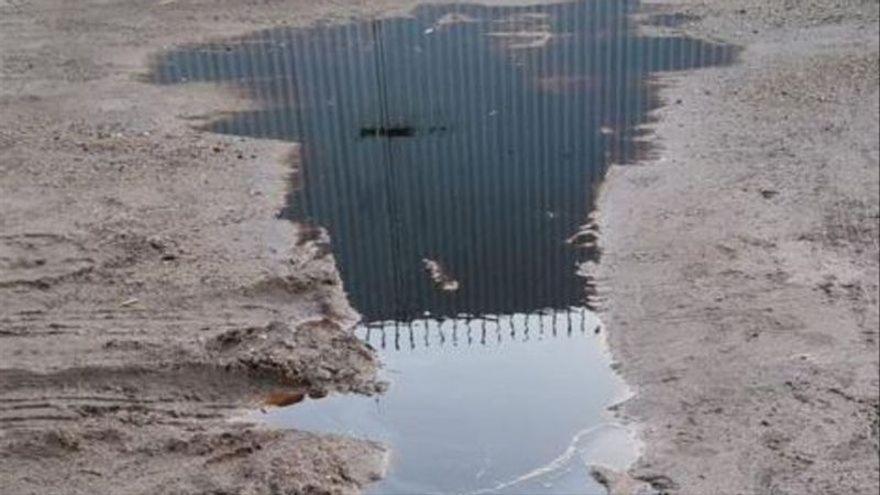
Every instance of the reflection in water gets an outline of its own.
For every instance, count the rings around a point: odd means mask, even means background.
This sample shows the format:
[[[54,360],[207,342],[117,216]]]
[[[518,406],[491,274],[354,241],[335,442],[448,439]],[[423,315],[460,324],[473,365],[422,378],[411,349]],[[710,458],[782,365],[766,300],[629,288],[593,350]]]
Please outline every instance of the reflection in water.
[[[477,318],[461,318],[441,320],[431,319],[418,319],[407,323],[393,322],[362,325],[355,329],[356,334],[373,347],[398,351],[408,349],[466,345],[485,345],[501,344],[506,341],[515,341],[528,342],[532,340],[564,336],[570,337],[589,332],[597,335],[602,327],[597,321],[587,328],[591,321],[587,316],[587,309],[573,309],[566,311],[547,311],[506,316],[484,315]]]
[[[383,441],[392,446],[392,469],[388,476],[368,493],[391,494],[473,493],[548,494],[602,493],[590,478],[587,465],[598,462],[622,468],[632,461],[636,450],[626,431],[607,424],[604,409],[622,391],[622,383],[608,371],[608,359],[601,347],[603,335],[592,332],[599,323],[594,314],[583,309],[544,315],[510,315],[443,321],[420,319],[406,325],[389,324],[369,330],[385,366],[384,375],[393,383],[387,393],[377,397],[335,395],[316,401],[308,400],[294,407],[257,415],[273,424],[316,431],[337,433]],[[384,351],[379,344],[384,333],[386,344]],[[357,330],[363,336],[367,328]]]
[[[583,463],[600,461],[624,466],[631,456],[625,435],[603,423],[602,411],[622,387],[598,344],[597,321],[589,309],[594,281],[578,276],[577,265],[598,259],[597,229],[592,217],[594,191],[610,163],[633,163],[647,151],[643,125],[658,103],[652,74],[729,63],[737,56],[732,47],[680,36],[643,36],[630,20],[635,0],[586,0],[552,5],[504,8],[457,4],[418,7],[411,16],[293,29],[271,29],[242,37],[171,50],[156,59],[152,80],[163,85],[205,80],[234,85],[253,97],[255,110],[231,113],[206,126],[216,132],[300,142],[301,162],[282,216],[327,231],[350,301],[365,318],[357,333],[380,352],[392,387],[379,398],[334,396],[315,401],[307,399],[270,417],[285,426],[353,434],[388,441],[395,455],[389,477],[376,488],[377,493],[597,493]],[[301,397],[280,397],[284,403]]]
[[[649,74],[728,62],[735,54],[729,47],[683,37],[645,37],[636,35],[627,15],[636,3],[622,0],[599,0],[521,8],[462,5],[422,6],[410,17],[299,29],[272,29],[237,39],[174,50],[157,59],[154,80],[166,84],[203,80],[234,83],[245,87],[259,104],[258,110],[235,113],[208,126],[216,132],[301,141],[302,175],[283,215],[326,228],[351,302],[368,321],[409,321],[428,313],[435,317],[517,313],[584,305],[584,281],[575,274],[576,264],[599,256],[593,242],[568,242],[588,220],[594,189],[609,162],[633,162],[644,149],[640,125],[657,102]],[[455,276],[457,291],[440,290],[423,269],[425,260],[434,260]]]

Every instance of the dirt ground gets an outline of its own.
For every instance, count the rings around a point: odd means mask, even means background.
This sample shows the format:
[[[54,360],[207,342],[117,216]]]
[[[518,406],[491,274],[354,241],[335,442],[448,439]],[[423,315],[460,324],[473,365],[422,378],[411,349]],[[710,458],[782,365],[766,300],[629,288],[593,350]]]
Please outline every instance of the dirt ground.
[[[640,165],[614,168],[603,187],[600,207],[604,256],[596,271],[604,286],[604,315],[614,356],[636,397],[618,407],[621,415],[633,421],[645,443],[644,455],[630,473],[662,492],[686,494],[876,494],[880,483],[878,451],[878,234],[878,3],[873,1],[706,1],[684,1],[670,10],[687,15],[683,32],[730,41],[744,48],[739,65],[664,77],[662,95],[667,105],[656,113],[657,159]]]
[[[271,397],[280,403],[307,394],[377,390],[375,356],[347,332],[357,317],[345,300],[332,258],[289,223],[276,219],[296,152],[294,144],[199,133],[192,128],[216,112],[249,106],[240,96],[209,86],[154,87],[143,79],[151,55],[171,45],[223,38],[261,28],[405,9],[416,2],[399,0],[314,2],[306,0],[0,0],[0,485],[2,493],[351,493],[382,474],[386,451],[374,443],[265,428],[229,420]],[[663,7],[691,14],[681,30],[738,44],[744,48],[740,65],[668,77],[655,129],[661,155],[654,163],[613,169],[602,193],[603,263],[596,268],[605,287],[605,317],[615,359],[638,395],[618,409],[638,427],[647,447],[632,475],[663,491],[686,494],[731,493],[876,493],[878,481],[878,99],[877,2],[710,0]]]

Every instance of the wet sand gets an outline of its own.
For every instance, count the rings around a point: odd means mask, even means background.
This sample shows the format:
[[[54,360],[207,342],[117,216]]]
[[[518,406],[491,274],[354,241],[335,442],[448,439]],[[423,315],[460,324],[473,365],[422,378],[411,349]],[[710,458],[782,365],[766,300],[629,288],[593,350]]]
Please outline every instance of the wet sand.
[[[223,38],[274,25],[298,25],[370,11],[399,12],[412,2],[359,2],[151,1],[81,2],[0,0],[0,397],[0,485],[9,493],[353,492],[381,474],[386,451],[375,443],[228,422],[272,392],[321,394],[327,391],[375,391],[376,358],[348,332],[356,318],[345,299],[332,261],[321,247],[302,242],[295,227],[274,217],[284,200],[293,144],[206,134],[192,129],[213,113],[250,106],[238,93],[203,87],[159,88],[144,81],[150,56],[171,45]],[[603,279],[609,338],[622,373],[639,394],[619,409],[641,431],[647,450],[631,474],[672,493],[875,493],[877,488],[877,3],[712,1],[672,8],[696,15],[682,29],[744,46],[742,65],[665,78],[668,106],[657,113],[656,138],[662,148],[655,163],[614,169],[603,189]]]

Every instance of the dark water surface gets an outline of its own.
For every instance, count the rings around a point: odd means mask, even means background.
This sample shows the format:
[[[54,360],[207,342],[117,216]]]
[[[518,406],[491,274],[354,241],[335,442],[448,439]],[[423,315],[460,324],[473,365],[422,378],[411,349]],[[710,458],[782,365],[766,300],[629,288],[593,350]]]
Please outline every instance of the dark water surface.
[[[168,84],[190,81],[216,81],[243,85],[258,102],[261,110],[239,113],[210,125],[217,132],[303,142],[303,170],[284,215],[327,228],[351,302],[368,321],[409,320],[428,312],[437,317],[471,314],[504,314],[583,305],[585,284],[574,268],[577,263],[597,256],[594,250],[565,243],[586,221],[592,205],[593,187],[601,178],[609,161],[626,162],[638,157],[638,127],[657,103],[647,79],[654,72],[692,68],[729,61],[734,51],[722,46],[682,37],[649,38],[637,36],[626,15],[635,3],[605,0],[519,8],[493,8],[465,5],[421,7],[410,17],[301,29],[268,30],[235,40],[185,48],[165,54],[156,66],[155,81]],[[438,261],[461,285],[456,292],[438,291],[422,267],[424,258]]]
[[[365,318],[358,332],[381,352],[392,388],[381,398],[335,397],[298,405],[272,416],[283,425],[361,435],[388,441],[395,451],[390,477],[375,489],[382,493],[462,493],[493,489],[493,493],[593,493],[583,462],[622,462],[623,454],[586,455],[601,444],[602,411],[621,389],[593,330],[598,322],[590,311],[591,281],[578,275],[578,264],[599,259],[591,218],[595,189],[610,163],[633,163],[646,153],[644,124],[658,104],[652,74],[730,63],[737,53],[732,47],[680,36],[644,36],[632,20],[636,1],[598,0],[523,7],[490,7],[462,4],[421,6],[409,16],[293,29],[273,29],[238,38],[172,50],[156,58],[153,81],[164,85],[206,80],[245,89],[258,109],[221,117],[207,127],[214,132],[300,142],[302,162],[282,216],[326,230],[351,303]]]

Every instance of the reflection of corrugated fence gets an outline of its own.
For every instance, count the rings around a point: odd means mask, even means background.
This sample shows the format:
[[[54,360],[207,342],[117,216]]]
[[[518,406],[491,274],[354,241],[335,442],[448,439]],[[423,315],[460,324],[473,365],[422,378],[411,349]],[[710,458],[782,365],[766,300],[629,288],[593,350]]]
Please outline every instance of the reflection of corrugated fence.
[[[632,163],[646,154],[645,127],[660,100],[654,74],[727,63],[736,56],[736,48],[676,34],[673,26],[688,19],[656,16],[653,28],[634,22],[634,0],[585,0],[548,5],[493,7],[465,4],[421,5],[408,16],[265,30],[250,35],[172,50],[156,59],[152,78],[163,85],[205,80],[233,84],[254,100],[250,109],[214,116],[205,126],[215,132],[300,142],[299,162],[283,216],[326,230],[352,305],[369,321],[412,321],[427,312],[439,318],[455,318],[457,314],[509,314],[592,304],[592,283],[577,276],[578,265],[599,259],[598,230],[590,217],[596,188],[611,163]]]
[[[574,308],[564,311],[550,311],[538,313],[494,316],[464,317],[438,320],[429,318],[418,319],[407,323],[392,322],[378,323],[358,326],[355,331],[357,336],[372,346],[380,349],[399,350],[422,348],[436,348],[479,345],[483,346],[500,345],[506,342],[527,342],[546,338],[569,337],[599,333],[601,326],[596,318],[585,308]]]

